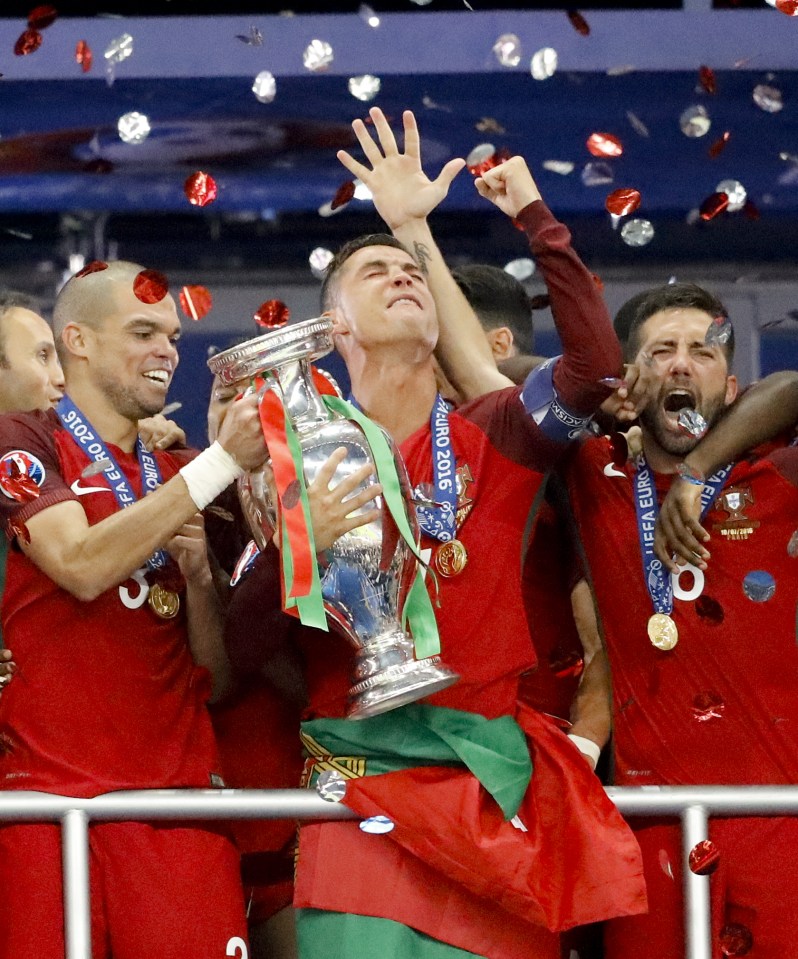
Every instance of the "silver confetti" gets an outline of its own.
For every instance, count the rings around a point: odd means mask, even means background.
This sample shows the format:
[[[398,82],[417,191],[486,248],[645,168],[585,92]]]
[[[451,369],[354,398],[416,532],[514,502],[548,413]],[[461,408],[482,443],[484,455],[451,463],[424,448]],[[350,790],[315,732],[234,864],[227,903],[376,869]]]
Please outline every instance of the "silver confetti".
[[[317,247],[311,253],[309,257],[309,265],[314,276],[318,279],[323,279],[326,269],[333,257],[333,253],[328,249],[321,247]]]
[[[564,176],[572,173],[575,167],[574,163],[570,161],[550,160],[545,160],[542,165],[544,169]]]
[[[548,47],[539,50],[531,57],[530,70],[532,76],[535,80],[542,81],[548,79],[553,76],[557,69],[558,63],[558,56],[555,49]]]
[[[132,111],[121,116],[117,122],[118,135],[123,142],[131,144],[140,144],[149,136],[151,129],[148,117],[140,112]]]
[[[730,341],[732,334],[732,325],[730,319],[724,316],[718,316],[713,319],[707,330],[704,341],[706,346],[722,346]]]
[[[351,77],[348,81],[348,88],[351,95],[360,101],[367,102],[373,100],[379,92],[381,87],[381,81],[378,77],[368,74]]]
[[[535,263],[531,258],[525,257],[512,260],[504,266],[504,271],[520,282],[522,282],[532,276],[535,271]]]
[[[380,24],[380,18],[370,6],[364,3],[358,8],[358,14],[363,21],[371,28],[377,28]]]
[[[255,78],[252,86],[252,90],[257,100],[263,103],[270,103],[275,99],[276,93],[276,79],[270,71],[261,71]]]
[[[746,596],[754,602],[761,603],[767,602],[774,595],[776,588],[776,582],[772,575],[766,571],[762,570],[756,570],[748,573],[743,580],[743,591]]]
[[[782,110],[783,106],[782,92],[777,88],[764,84],[759,84],[754,88],[752,96],[755,103],[762,111],[769,113],[776,113]]]
[[[715,188],[716,192],[724,193],[729,197],[729,201],[726,210],[731,213],[739,211],[743,209],[747,200],[747,192],[744,186],[738,180],[732,179],[723,179]]]
[[[518,36],[511,33],[501,35],[493,46],[493,51],[499,63],[504,67],[513,68],[519,65],[521,58],[521,43]]]
[[[626,111],[626,116],[630,124],[636,133],[645,138],[650,138],[650,133],[645,123],[632,111]]]
[[[133,38],[130,34],[125,33],[111,41],[104,51],[104,59],[110,63],[121,63],[132,55],[133,51]]]
[[[621,229],[621,238],[628,246],[635,247],[641,247],[646,245],[654,238],[654,230],[653,226],[649,220],[640,218],[636,218],[627,221]]]
[[[685,432],[696,438],[700,438],[706,433],[708,426],[703,416],[696,410],[687,408],[683,408],[679,413],[677,420],[678,426]]]
[[[711,126],[711,121],[706,108],[701,105],[693,105],[684,110],[679,119],[679,123],[682,133],[689,138],[699,138],[707,134]]]
[[[581,176],[582,181],[585,186],[602,186],[610,184],[614,181],[614,175],[612,169],[607,163],[599,161],[588,161],[582,169]]]
[[[334,56],[332,47],[328,42],[317,39],[313,39],[306,48],[303,54],[303,63],[305,68],[313,72],[322,72],[332,63]]]
[[[179,401],[175,401],[168,404],[162,409],[161,414],[164,416],[168,416],[178,411],[182,408],[183,403]]]
[[[364,820],[359,823],[359,828],[365,833],[377,835],[385,834],[390,832],[395,828],[395,824],[387,817],[383,816],[374,816]]]
[[[236,35],[236,39],[240,40],[247,45],[254,46],[263,46],[263,36],[260,30],[256,26],[251,26],[247,34],[240,34]]]
[[[81,473],[81,478],[86,479],[97,475],[105,471],[106,467],[113,467],[113,462],[108,458],[103,458],[88,465]]]
[[[346,793],[346,780],[338,770],[328,770],[323,771],[319,776],[315,785],[315,789],[322,799],[329,802],[340,802],[344,797]]]

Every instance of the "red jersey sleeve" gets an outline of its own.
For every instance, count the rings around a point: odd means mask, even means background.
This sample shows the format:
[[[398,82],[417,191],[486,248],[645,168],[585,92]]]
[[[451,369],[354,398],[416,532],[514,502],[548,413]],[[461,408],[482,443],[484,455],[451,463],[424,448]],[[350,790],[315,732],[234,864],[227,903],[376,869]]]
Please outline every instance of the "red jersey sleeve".
[[[59,426],[58,418],[53,411],[27,413],[14,413],[0,416],[0,519],[6,528],[10,522],[23,523],[38,512],[64,501],[78,499],[63,479],[54,435]],[[18,484],[13,481],[23,473],[38,489],[38,495],[31,499],[18,500],[13,492],[18,492]]]
[[[603,378],[617,376],[622,367],[621,349],[600,291],[593,277],[571,247],[571,237],[567,227],[556,220],[542,201],[535,201],[521,211],[516,218],[527,234],[532,252],[548,288],[554,320],[563,345],[563,354],[553,368],[553,386],[562,405],[572,414],[589,415],[608,397],[610,391],[598,382]]]

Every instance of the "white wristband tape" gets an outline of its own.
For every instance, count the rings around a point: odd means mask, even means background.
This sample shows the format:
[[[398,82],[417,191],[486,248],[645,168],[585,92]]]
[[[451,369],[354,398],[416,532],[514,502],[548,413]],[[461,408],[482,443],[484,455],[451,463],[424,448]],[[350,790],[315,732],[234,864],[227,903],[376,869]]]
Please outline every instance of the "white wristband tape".
[[[203,509],[245,471],[238,465],[233,457],[216,441],[193,460],[179,470],[191,497],[198,509]]]
[[[588,756],[592,759],[594,768],[598,762],[601,752],[601,748],[593,741],[584,737],[568,733],[568,737],[579,750],[582,753]]]

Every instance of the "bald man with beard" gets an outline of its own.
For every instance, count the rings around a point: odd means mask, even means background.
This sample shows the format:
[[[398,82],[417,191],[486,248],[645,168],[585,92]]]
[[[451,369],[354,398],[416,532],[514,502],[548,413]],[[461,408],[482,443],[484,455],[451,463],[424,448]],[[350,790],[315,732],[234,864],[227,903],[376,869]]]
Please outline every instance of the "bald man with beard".
[[[0,779],[1,787],[86,797],[126,789],[218,786],[215,746],[206,707],[210,691],[207,668],[215,666],[213,595],[190,590],[169,551],[179,557],[187,524],[245,469],[257,467],[266,458],[254,396],[233,404],[216,442],[202,453],[148,451],[138,437],[137,422],[162,410],[178,359],[179,318],[171,295],[139,297],[141,266],[116,261],[73,276],[57,299],[53,319],[68,391],[55,409],[0,416],[0,514],[17,543],[9,558],[3,613],[3,632],[18,664],[18,674],[0,700]],[[236,850],[220,829],[182,824],[103,823],[90,829],[93,957],[119,959],[224,956],[229,938],[246,935]],[[55,825],[10,825],[0,829],[0,881],[5,909],[0,931],[0,958],[63,959],[64,947],[59,834]]]

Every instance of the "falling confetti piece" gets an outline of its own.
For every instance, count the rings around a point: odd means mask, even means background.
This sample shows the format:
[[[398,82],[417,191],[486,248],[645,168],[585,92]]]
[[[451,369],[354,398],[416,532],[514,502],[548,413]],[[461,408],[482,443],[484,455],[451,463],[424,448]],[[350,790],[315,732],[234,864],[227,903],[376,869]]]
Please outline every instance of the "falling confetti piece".
[[[722,346],[726,344],[730,341],[733,331],[732,325],[730,319],[726,316],[720,315],[713,318],[707,329],[704,342],[706,346]]]
[[[762,111],[769,113],[776,113],[782,110],[783,106],[783,100],[781,91],[777,88],[764,84],[759,84],[754,88],[752,96],[755,103]]]
[[[553,48],[547,47],[539,50],[531,57],[530,70],[532,76],[535,80],[542,81],[549,79],[555,74],[558,66],[558,57],[557,52]]]
[[[721,929],[719,939],[722,955],[732,957],[740,957],[746,955],[751,949],[753,945],[753,936],[750,930],[744,925],[730,922]]]
[[[581,173],[582,182],[586,186],[599,186],[608,185],[614,182],[614,175],[612,169],[607,163],[593,161],[586,163]]]
[[[720,861],[720,854],[716,845],[711,840],[703,840],[696,844],[690,852],[688,861],[690,870],[698,875],[711,875],[717,868]]]
[[[314,276],[318,279],[323,279],[326,270],[330,262],[333,258],[333,254],[330,250],[323,247],[316,247],[311,253],[309,257],[309,265]]]
[[[475,129],[480,132],[486,132],[491,133],[504,134],[506,130],[495,118],[489,117],[482,117],[475,125]]]
[[[191,204],[196,206],[203,207],[211,203],[217,198],[218,192],[217,185],[214,179],[211,175],[201,171],[197,171],[186,179],[184,186],[184,193]]]
[[[364,3],[359,6],[358,14],[363,21],[370,27],[376,29],[380,24],[380,18],[370,6]]]
[[[512,33],[508,33],[500,36],[493,45],[493,51],[500,65],[509,68],[514,68],[520,63],[521,57],[521,43],[518,36]]]
[[[104,52],[104,56],[105,60],[112,64],[120,63],[129,58],[133,53],[133,38],[130,34],[126,33],[112,40],[106,48]]]
[[[337,190],[330,204],[330,210],[333,211],[340,209],[353,199],[355,195],[355,184],[353,180],[349,180],[344,182]]]
[[[620,157],[623,153],[623,146],[619,138],[612,134],[597,132],[590,135],[586,142],[587,149],[593,156],[600,157]]]
[[[41,45],[43,39],[41,34],[38,30],[32,29],[26,29],[17,40],[14,47],[14,54],[18,56],[27,56],[38,50]]]
[[[731,131],[726,131],[709,147],[708,154],[712,159],[717,158],[726,147],[730,139],[731,135]]]
[[[276,93],[276,81],[273,75],[270,71],[261,71],[255,78],[252,86],[252,90],[256,98],[263,103],[270,103],[275,99]]]
[[[563,176],[571,174],[575,168],[575,164],[569,161],[547,160],[542,163],[543,168],[551,172],[553,172]]]
[[[151,129],[149,120],[146,115],[136,111],[132,111],[121,116],[117,123],[118,135],[123,142],[130,144],[140,144],[149,136]]]
[[[727,208],[729,203],[729,196],[725,193],[719,192],[715,192],[704,200],[699,209],[700,218],[705,221],[709,221],[717,216]]]
[[[176,412],[182,408],[182,403],[178,401],[174,401],[166,405],[161,411],[163,416],[168,416]]]
[[[105,261],[93,260],[87,264],[78,272],[74,275],[74,279],[82,278],[93,273],[104,271],[108,268],[108,264]]]
[[[708,424],[702,415],[697,411],[692,409],[684,408],[679,413],[677,420],[677,424],[683,432],[697,438],[701,438],[706,432],[708,428]]]
[[[43,30],[50,26],[58,17],[58,13],[55,7],[48,5],[42,5],[34,8],[28,15],[27,22],[29,27],[36,30]]]
[[[531,258],[526,257],[513,260],[507,263],[504,267],[504,271],[520,282],[522,282],[532,276],[535,271],[535,263]]]
[[[303,63],[306,69],[312,72],[322,72],[326,70],[332,62],[334,58],[333,48],[328,42],[317,39],[313,39],[306,48],[303,54]]]
[[[82,40],[77,42],[75,53],[75,60],[82,67],[82,72],[86,73],[90,71],[93,61],[93,53],[86,41]]]
[[[81,473],[81,478],[88,479],[100,474],[108,467],[112,467],[114,465],[112,460],[106,457],[95,461],[86,466]]]
[[[732,213],[737,212],[743,209],[747,200],[747,191],[740,181],[733,179],[725,179],[716,185],[716,192],[725,193],[728,197],[727,212]]]
[[[642,137],[649,138],[650,134],[648,127],[646,125],[634,112],[629,110],[625,113],[630,124],[636,133]]]
[[[180,288],[179,299],[182,310],[187,317],[195,321],[202,319],[209,313],[212,307],[212,297],[207,288],[201,285],[187,285]]]
[[[348,82],[348,87],[350,94],[360,101],[368,102],[374,99],[380,91],[381,85],[381,81],[378,77],[368,74],[351,77]]]
[[[621,188],[614,191],[608,195],[605,202],[605,206],[608,212],[615,216],[625,216],[633,212],[638,209],[641,203],[641,195],[638,190],[631,188]]]
[[[636,218],[626,222],[621,230],[621,237],[624,243],[633,247],[641,247],[646,245],[654,238],[654,228],[650,221],[644,219]]]
[[[717,82],[715,73],[712,68],[702,65],[699,69],[699,82],[704,91],[712,96],[717,93]]]
[[[590,27],[587,21],[583,15],[577,11],[573,10],[567,13],[568,18],[575,30],[580,34],[584,36],[590,35]]]
[[[290,312],[287,306],[281,300],[270,300],[263,303],[254,314],[253,319],[258,326],[268,329],[276,329],[286,325],[290,317]]]
[[[798,0],[775,0],[775,8],[781,12],[791,17],[798,15]]]
[[[168,292],[168,281],[162,273],[154,270],[145,269],[139,272],[133,281],[133,292],[140,301],[149,304],[155,304],[164,299]]]
[[[487,171],[499,165],[510,157],[509,152],[504,148],[497,150],[493,144],[483,143],[472,149],[466,159],[466,167],[473,176],[480,176]]]
[[[701,104],[691,106],[684,110],[679,119],[680,128],[684,135],[690,138],[699,138],[707,134],[711,125],[711,121],[707,111]]]
[[[247,34],[237,34],[235,38],[247,45],[254,46],[263,46],[263,36],[260,30],[255,26],[251,26]]]

